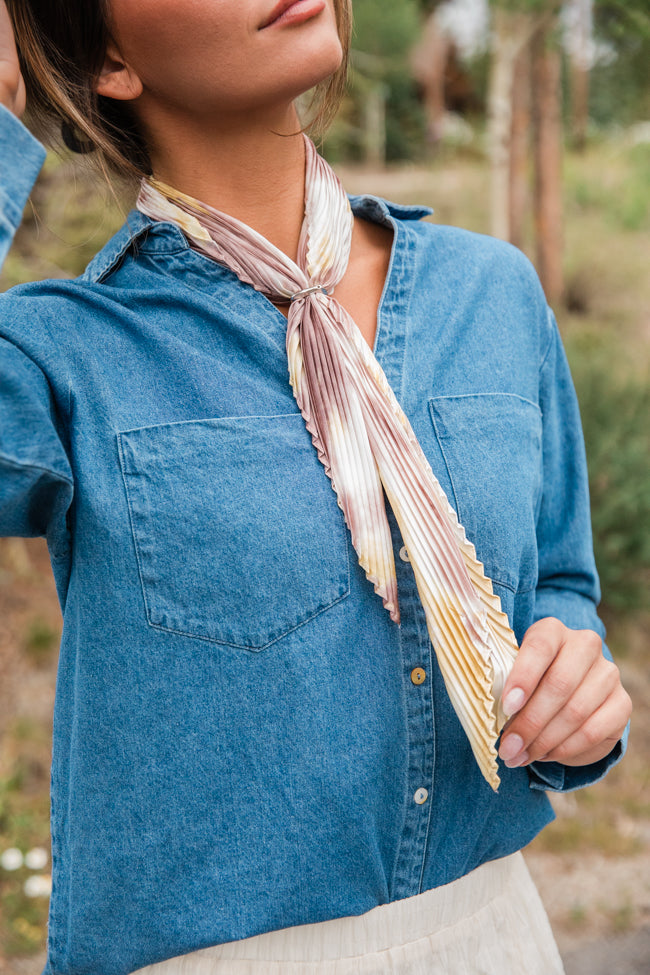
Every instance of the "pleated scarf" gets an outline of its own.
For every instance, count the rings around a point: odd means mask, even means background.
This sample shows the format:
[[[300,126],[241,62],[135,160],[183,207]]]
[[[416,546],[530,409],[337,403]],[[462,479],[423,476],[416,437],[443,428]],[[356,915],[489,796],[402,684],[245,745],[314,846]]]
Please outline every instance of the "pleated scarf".
[[[384,492],[394,514],[413,570],[428,629],[450,700],[466,733],[480,769],[494,790],[498,787],[496,740],[506,720],[499,699],[517,652],[516,640],[490,581],[433,472],[379,364],[350,315],[336,299],[335,288],[347,269],[354,220],[346,194],[332,169],[305,136],[306,167],[305,210],[296,263],[256,231],[240,221],[153,179],[142,181],[137,207],[152,219],[177,223],[194,249],[231,269],[238,277],[276,303],[289,302],[286,342],[290,384],[315,448],[336,493],[361,567],[395,623],[400,619],[394,555],[384,500]]]

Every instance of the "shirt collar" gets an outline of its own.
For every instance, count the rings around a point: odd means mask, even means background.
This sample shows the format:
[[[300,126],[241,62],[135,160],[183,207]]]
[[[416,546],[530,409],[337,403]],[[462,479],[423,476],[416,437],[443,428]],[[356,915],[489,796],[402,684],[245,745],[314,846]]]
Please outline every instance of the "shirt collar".
[[[97,254],[87,267],[81,279],[93,283],[99,283],[109,275],[129,252],[164,253],[170,254],[189,249],[189,245],[180,228],[172,222],[158,222],[135,209],[130,212],[124,225]],[[433,213],[431,208],[420,206],[407,206],[393,203],[372,195],[348,196],[354,214],[375,223],[390,227],[398,220],[418,220]]]

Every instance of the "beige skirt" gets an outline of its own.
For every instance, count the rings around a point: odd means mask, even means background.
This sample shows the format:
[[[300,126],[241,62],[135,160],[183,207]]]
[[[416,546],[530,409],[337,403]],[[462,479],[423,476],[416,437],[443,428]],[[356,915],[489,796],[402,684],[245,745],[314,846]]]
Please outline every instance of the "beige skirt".
[[[564,971],[545,911],[520,852],[499,860],[488,862],[457,881],[413,897],[379,906],[362,915],[289,928],[201,950],[138,970],[138,975],[561,975]]]

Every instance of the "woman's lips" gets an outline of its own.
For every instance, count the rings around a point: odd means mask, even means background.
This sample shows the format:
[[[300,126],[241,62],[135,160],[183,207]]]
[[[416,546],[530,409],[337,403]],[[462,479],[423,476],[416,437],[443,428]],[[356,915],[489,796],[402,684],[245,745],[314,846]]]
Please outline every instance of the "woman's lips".
[[[297,24],[312,18],[316,16],[326,8],[326,0],[279,0],[266,22],[262,24],[261,29],[281,24]]]

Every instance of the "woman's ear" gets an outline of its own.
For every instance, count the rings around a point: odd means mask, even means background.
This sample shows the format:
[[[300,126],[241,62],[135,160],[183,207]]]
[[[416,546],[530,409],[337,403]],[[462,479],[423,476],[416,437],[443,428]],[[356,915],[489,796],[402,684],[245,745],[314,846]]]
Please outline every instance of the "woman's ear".
[[[133,100],[141,95],[144,88],[139,77],[125,62],[115,44],[111,40],[107,47],[105,60],[95,85],[95,91],[99,95],[119,100]]]

